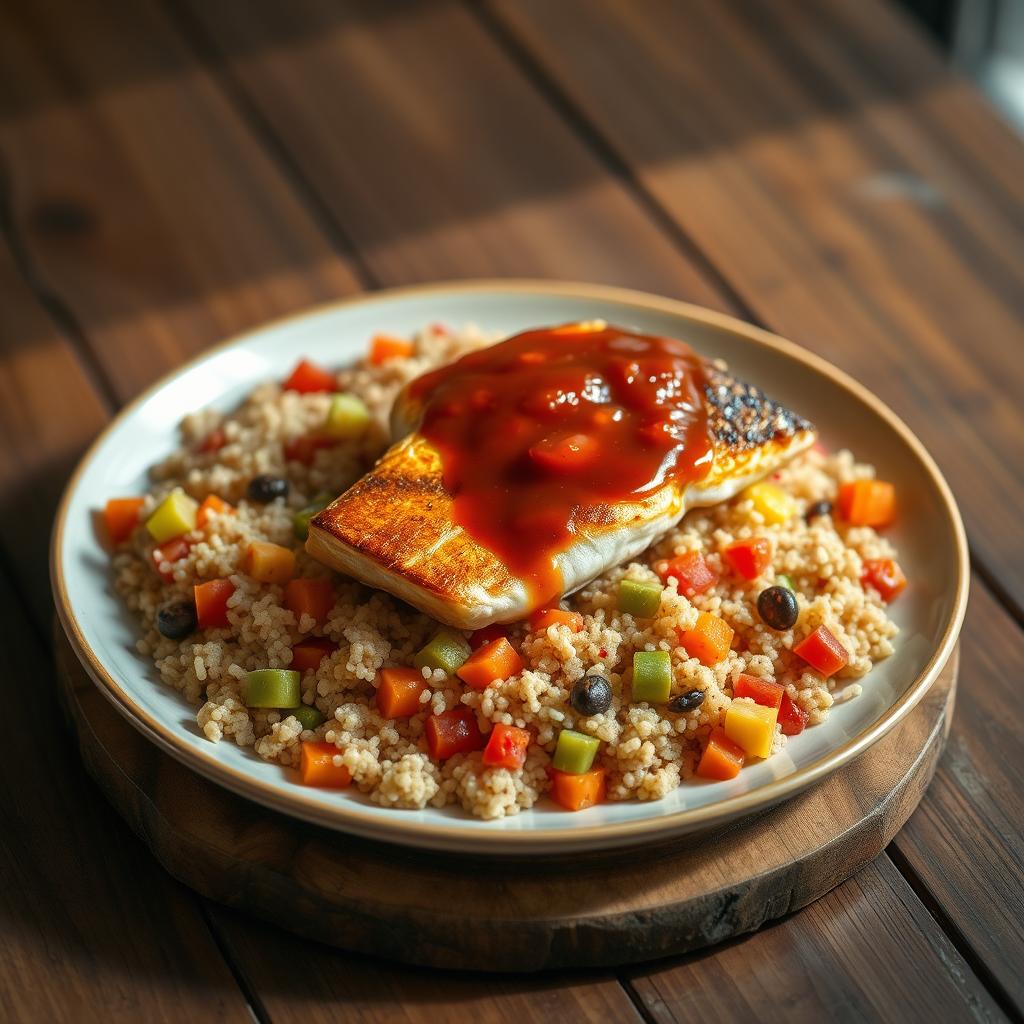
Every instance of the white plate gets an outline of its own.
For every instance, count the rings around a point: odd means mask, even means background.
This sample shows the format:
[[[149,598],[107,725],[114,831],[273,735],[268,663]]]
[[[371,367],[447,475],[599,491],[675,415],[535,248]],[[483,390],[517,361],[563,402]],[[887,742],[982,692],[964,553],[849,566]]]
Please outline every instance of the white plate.
[[[336,829],[411,846],[494,853],[549,852],[614,847],[678,835],[758,811],[806,787],[861,753],[900,720],[922,696],[950,656],[963,618],[968,586],[967,550],[961,521],[950,491],[930,457],[909,430],[868,391],[808,351],[727,316],[654,296],[597,286],[524,281],[443,284],[377,293],[281,321],[223,344],[164,379],[124,410],[92,446],[67,487],[54,530],[50,567],[59,616],[84,666],[120,713],[167,752],[215,782],[279,811]],[[610,803],[573,814],[544,802],[529,811],[495,822],[479,821],[456,807],[411,811],[380,808],[354,791],[325,791],[300,786],[292,773],[226,741],[214,745],[201,736],[192,708],[159,681],[152,665],[134,652],[138,627],[111,589],[107,557],[93,531],[93,515],[110,497],[144,490],[148,468],[178,445],[178,423],[186,412],[209,404],[228,411],[258,382],[284,376],[300,355],[334,367],[359,357],[374,332],[409,333],[427,323],[476,324],[487,331],[512,332],[534,326],[598,317],[651,333],[678,336],[705,354],[725,358],[733,370],[816,423],[828,447],[848,447],[899,486],[900,520],[890,533],[911,584],[891,611],[901,630],[894,655],[869,673],[861,697],[835,707],[826,722],[791,739],[782,753],[744,769],[734,781],[687,783],[659,802]]]

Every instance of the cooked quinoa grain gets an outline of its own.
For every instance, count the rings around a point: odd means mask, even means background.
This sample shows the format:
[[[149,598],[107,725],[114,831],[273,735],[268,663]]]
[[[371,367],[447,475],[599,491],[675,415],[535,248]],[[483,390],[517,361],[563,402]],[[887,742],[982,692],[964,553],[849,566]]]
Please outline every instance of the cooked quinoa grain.
[[[549,768],[560,730],[571,728],[602,741],[595,765],[604,768],[609,800],[658,800],[693,776],[711,730],[723,721],[740,673],[780,683],[811,726],[825,720],[832,704],[860,694],[858,680],[891,651],[896,629],[876,591],[860,583],[864,560],[895,557],[890,544],[869,527],[851,527],[820,510],[834,503],[840,483],[874,474],[845,451],[829,455],[813,449],[774,475],[773,483],[796,499],[797,511],[785,524],[768,525],[748,498],[692,513],[639,560],[612,570],[568,600],[569,607],[583,616],[581,630],[559,623],[531,633],[524,622],[508,628],[525,666],[520,673],[476,692],[438,669],[425,668],[417,713],[394,720],[381,717],[374,697],[380,668],[412,666],[415,655],[439,630],[438,624],[390,597],[332,573],[305,553],[292,518],[324,492],[336,496],[366,471],[388,442],[388,414],[397,391],[413,377],[488,341],[480,332],[430,328],[416,336],[414,355],[375,366],[361,364],[337,374],[337,391],[358,394],[372,415],[362,437],[333,443],[302,443],[319,432],[331,402],[329,394],[301,394],[270,383],[258,387],[235,412],[200,411],[184,418],[181,449],[154,468],[140,523],[177,486],[199,501],[213,494],[233,507],[209,510],[173,562],[153,560],[154,544],[144,528],[137,528],[112,556],[115,587],[143,625],[138,652],[152,659],[161,679],[195,707],[198,727],[211,742],[230,740],[281,766],[297,766],[304,740],[335,745],[334,767],[348,769],[353,785],[382,807],[409,808],[455,804],[482,818],[498,818],[530,808],[549,789]],[[485,740],[496,723],[528,730],[533,738],[521,768],[487,766],[480,751],[435,761],[426,752],[427,717],[462,705],[472,709]],[[319,664],[302,672],[300,699],[325,717],[312,731],[286,710],[249,709],[242,700],[243,678],[254,669],[291,667],[296,645],[316,639],[324,649]],[[269,542],[295,551],[295,577],[329,580],[333,597],[324,619],[290,610],[285,583],[259,583],[242,571],[251,542]],[[705,592],[687,599],[669,576],[654,616],[637,619],[617,606],[620,581],[661,584],[653,565],[691,551],[700,552],[719,580]],[[227,627],[200,629],[179,639],[168,625],[168,608],[191,604],[196,583],[228,579],[233,589],[226,606]],[[631,675],[635,651],[668,651],[672,675],[669,703],[657,706],[632,702]],[[679,640],[704,611],[725,619],[734,632],[729,654],[710,668],[688,655]],[[792,651],[796,644],[823,623],[847,651],[849,663],[827,681]],[[774,554],[763,578],[748,583],[730,572],[719,551],[737,539],[768,537]],[[796,622],[787,629],[770,628],[757,612],[757,598],[780,574],[789,576],[797,600]],[[580,696],[588,673],[607,681],[592,714]],[[773,752],[787,743],[777,724]]]

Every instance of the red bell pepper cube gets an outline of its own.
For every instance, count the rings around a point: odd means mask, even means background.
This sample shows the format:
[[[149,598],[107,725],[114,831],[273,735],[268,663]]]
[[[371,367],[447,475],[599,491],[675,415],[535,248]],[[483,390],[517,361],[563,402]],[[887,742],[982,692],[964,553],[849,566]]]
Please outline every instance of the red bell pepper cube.
[[[907,580],[898,563],[891,559],[870,559],[864,561],[862,574],[860,579],[862,586],[871,586],[877,591],[884,602],[889,603],[903,591],[907,584]]]
[[[827,679],[848,664],[849,655],[838,639],[822,624],[792,650]]]
[[[526,760],[528,747],[532,736],[527,730],[499,723],[494,726],[482,756],[483,765],[494,767],[502,767],[514,770],[521,769]]]
[[[656,571],[665,584],[672,578],[678,579],[678,592],[687,597],[692,597],[705,592],[717,582],[719,576],[709,567],[701,552],[690,551],[669,560],[662,560],[655,565]]]
[[[302,359],[295,367],[290,375],[283,384],[284,390],[292,390],[304,394],[322,392],[332,392],[337,390],[337,381],[335,375],[306,359]]]
[[[176,537],[153,549],[152,554],[153,565],[157,572],[164,581],[170,583],[174,581],[173,570],[162,571],[160,566],[164,563],[175,563],[185,557],[190,549],[190,543],[183,537]]]
[[[764,537],[754,537],[736,541],[726,546],[723,550],[724,557],[735,572],[746,580],[754,580],[761,576],[770,563],[772,555],[771,541]]]
[[[783,734],[788,736],[800,734],[805,727],[808,713],[793,702],[788,693],[784,693],[779,709],[777,721],[780,725]]]
[[[785,693],[785,689],[780,683],[745,674],[741,674],[734,684],[733,691],[734,697],[738,698],[747,697],[753,699],[757,704],[768,707],[779,708]]]
[[[466,753],[481,749],[483,745],[483,738],[478,726],[475,713],[468,707],[460,706],[441,713],[428,716],[425,726],[427,747],[430,756],[436,760],[444,760],[458,753]]]

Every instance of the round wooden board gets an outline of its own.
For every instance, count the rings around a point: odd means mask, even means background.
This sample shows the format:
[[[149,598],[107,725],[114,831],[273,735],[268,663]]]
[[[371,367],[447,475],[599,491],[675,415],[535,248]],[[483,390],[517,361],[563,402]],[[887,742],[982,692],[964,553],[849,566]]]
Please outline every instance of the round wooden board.
[[[557,859],[499,860],[435,854],[366,841],[292,820],[223,790],[167,756],[124,721],[91,682],[57,626],[56,648],[65,701],[89,773],[169,872],[205,896],[326,943],[395,960],[435,967],[519,972],[564,967],[621,965],[693,950],[744,933],[816,900],[879,855],[913,811],[932,777],[950,725],[955,693],[958,651],[909,717],[858,759],[808,791],[757,816],[700,837],[690,836],[659,847]]]

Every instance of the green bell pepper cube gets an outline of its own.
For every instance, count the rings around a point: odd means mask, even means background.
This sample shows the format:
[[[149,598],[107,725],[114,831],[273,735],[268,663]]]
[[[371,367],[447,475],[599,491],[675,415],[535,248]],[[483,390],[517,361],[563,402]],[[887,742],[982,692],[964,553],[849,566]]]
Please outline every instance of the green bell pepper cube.
[[[450,676],[469,658],[470,647],[467,641],[460,635],[448,630],[442,630],[425,645],[414,658],[413,663],[416,668],[440,669]]]
[[[625,579],[619,583],[617,606],[620,611],[630,614],[638,618],[646,618],[653,617],[659,610],[662,596],[663,588],[655,584]]]
[[[293,709],[290,713],[297,719],[304,730],[312,730],[317,728],[324,720],[324,715],[319,709],[313,706],[303,704],[298,707]]]
[[[559,735],[553,761],[553,767],[557,770],[574,774],[581,774],[590,771],[601,742],[594,737],[565,728]]]
[[[363,435],[371,421],[371,413],[365,404],[357,396],[349,394],[334,394],[332,398],[323,430],[329,436],[342,440],[352,440]]]
[[[300,685],[301,675],[298,671],[281,669],[262,669],[248,672],[242,681],[242,700],[248,708],[296,709],[302,706]]]
[[[667,702],[671,692],[672,674],[669,652],[659,650],[634,652],[633,665],[632,696],[634,701],[645,701],[654,704]]]

